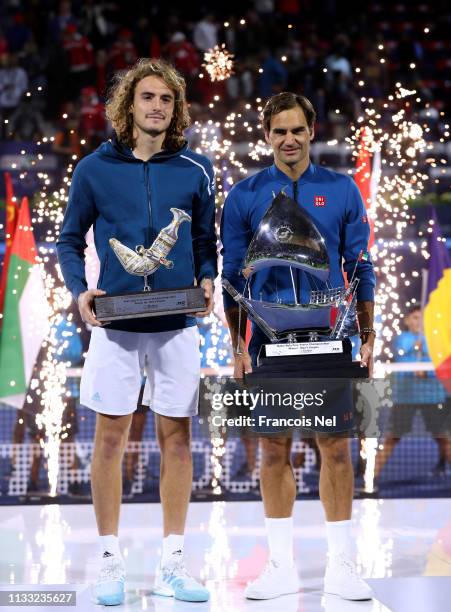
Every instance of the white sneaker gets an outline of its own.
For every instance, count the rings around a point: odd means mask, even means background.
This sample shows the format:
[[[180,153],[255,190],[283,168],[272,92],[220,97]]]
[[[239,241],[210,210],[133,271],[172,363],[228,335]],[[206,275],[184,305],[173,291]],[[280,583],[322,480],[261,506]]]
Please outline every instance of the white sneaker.
[[[273,561],[269,560],[264,570],[257,579],[248,584],[245,590],[245,597],[249,599],[270,599],[289,594],[296,593],[300,590],[300,581],[295,564],[291,567],[279,566]]]
[[[373,592],[367,583],[357,574],[354,562],[348,556],[341,554],[342,555],[329,556],[325,574],[324,585],[324,592],[327,593],[338,595],[344,599],[351,600],[368,600],[373,598]]]
[[[107,558],[103,558],[102,564],[98,578],[94,588],[96,603],[108,606],[119,605],[123,603],[125,598],[125,569],[123,561],[110,554]]]

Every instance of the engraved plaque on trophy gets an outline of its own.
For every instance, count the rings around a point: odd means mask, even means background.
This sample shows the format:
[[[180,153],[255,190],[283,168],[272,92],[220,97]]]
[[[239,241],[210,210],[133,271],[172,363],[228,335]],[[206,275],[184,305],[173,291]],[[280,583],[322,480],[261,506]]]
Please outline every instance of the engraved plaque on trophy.
[[[174,218],[166,227],[162,228],[152,245],[148,249],[141,245],[136,246],[134,251],[123,244],[114,237],[109,240],[110,245],[126,272],[143,277],[144,285],[142,292],[124,294],[97,296],[94,301],[96,317],[100,322],[197,312],[205,310],[206,306],[203,287],[193,286],[180,288],[152,290],[148,283],[148,276],[152,274],[162,265],[168,269],[174,268],[174,263],[166,258],[177,240],[179,226],[186,221],[191,221],[191,216],[179,208],[170,208]]]

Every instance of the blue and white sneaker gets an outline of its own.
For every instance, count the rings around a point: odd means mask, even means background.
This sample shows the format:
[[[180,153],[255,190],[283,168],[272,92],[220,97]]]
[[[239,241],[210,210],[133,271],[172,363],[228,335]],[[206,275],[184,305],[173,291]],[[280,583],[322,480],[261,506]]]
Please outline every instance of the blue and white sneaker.
[[[178,556],[179,558],[173,562],[162,567],[160,562],[156,570],[155,581],[153,591],[154,594],[168,597],[173,597],[178,600],[192,602],[204,602],[209,600],[209,591],[201,584],[189,575],[182,557]]]
[[[95,598],[97,604],[109,606],[119,605],[124,603],[125,595],[125,569],[123,561],[110,553],[106,553],[107,557],[104,555],[101,569],[96,583],[94,589]]]

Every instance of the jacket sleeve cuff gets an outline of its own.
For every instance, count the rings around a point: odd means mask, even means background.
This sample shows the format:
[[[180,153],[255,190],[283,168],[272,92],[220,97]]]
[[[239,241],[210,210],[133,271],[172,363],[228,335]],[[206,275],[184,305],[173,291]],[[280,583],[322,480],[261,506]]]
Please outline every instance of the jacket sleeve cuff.
[[[196,279],[198,286],[204,278],[209,278],[213,280],[213,282],[217,275],[217,269],[215,265],[211,264],[204,264],[198,272],[196,276]]]
[[[71,288],[71,293],[75,302],[78,302],[78,298],[80,294],[88,290],[87,285],[82,284],[84,283],[79,282]]]

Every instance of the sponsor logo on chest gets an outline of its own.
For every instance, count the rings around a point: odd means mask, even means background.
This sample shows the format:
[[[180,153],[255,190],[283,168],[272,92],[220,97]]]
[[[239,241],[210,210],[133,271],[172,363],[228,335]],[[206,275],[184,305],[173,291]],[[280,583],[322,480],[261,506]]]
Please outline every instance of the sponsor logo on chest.
[[[314,198],[314,203],[315,207],[324,207],[326,204],[326,197],[321,195],[315,195]]]

